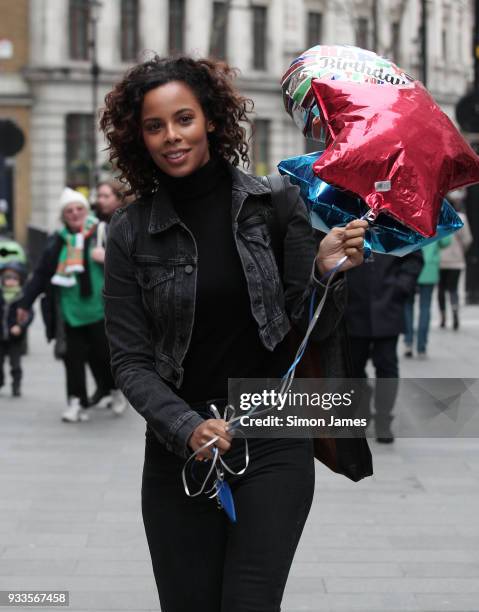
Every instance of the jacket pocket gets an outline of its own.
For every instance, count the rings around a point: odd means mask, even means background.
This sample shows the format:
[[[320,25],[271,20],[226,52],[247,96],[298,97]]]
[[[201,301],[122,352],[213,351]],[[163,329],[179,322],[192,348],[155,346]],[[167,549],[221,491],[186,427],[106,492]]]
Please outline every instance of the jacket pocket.
[[[136,274],[138,283],[141,288],[143,302],[148,311],[156,318],[167,315],[170,307],[172,307],[173,293],[173,285],[175,273],[174,268],[170,266],[143,266],[137,269]]]
[[[279,281],[279,273],[271,245],[271,238],[263,217],[254,217],[254,218],[246,220],[239,226],[238,232],[245,245],[263,276],[269,280],[274,280],[277,284]]]

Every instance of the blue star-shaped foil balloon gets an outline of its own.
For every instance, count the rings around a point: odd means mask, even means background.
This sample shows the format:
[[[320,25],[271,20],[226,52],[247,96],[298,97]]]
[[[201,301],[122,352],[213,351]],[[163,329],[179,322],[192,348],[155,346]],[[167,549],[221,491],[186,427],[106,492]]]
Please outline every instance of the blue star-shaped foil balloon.
[[[326,233],[335,226],[343,226],[352,220],[361,218],[369,209],[362,200],[353,194],[337,189],[326,183],[314,174],[312,165],[320,157],[321,151],[282,160],[278,166],[279,172],[290,177],[292,183],[299,186],[302,197],[309,209],[313,227]],[[461,219],[447,200],[443,200],[435,236],[427,238],[403,225],[387,214],[380,214],[366,231],[365,246],[365,256],[368,251],[402,256],[424,247],[428,244],[453,233],[463,226]]]

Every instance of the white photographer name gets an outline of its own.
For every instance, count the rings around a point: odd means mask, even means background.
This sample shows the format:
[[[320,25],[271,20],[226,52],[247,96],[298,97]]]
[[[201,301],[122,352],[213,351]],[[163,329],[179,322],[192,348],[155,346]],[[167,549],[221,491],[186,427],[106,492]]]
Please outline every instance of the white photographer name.
[[[294,416],[281,417],[273,415],[269,415],[264,417],[244,416],[240,417],[240,422],[241,426],[250,427],[329,427],[367,427],[367,420],[364,418],[342,418],[331,416],[329,420],[322,418],[309,418]]]

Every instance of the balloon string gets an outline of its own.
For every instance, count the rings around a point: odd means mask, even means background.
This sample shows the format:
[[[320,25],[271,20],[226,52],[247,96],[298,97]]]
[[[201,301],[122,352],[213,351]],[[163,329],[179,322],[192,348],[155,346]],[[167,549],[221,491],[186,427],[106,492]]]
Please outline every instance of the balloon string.
[[[335,276],[347,259],[346,255],[337,262],[334,268],[329,271],[322,276],[319,282],[322,283],[326,281],[325,289],[322,297],[314,313],[313,314],[314,303],[314,299],[316,295],[316,288],[312,294],[310,303],[309,320],[309,324],[306,332],[293,360],[293,362],[283,378],[280,393],[287,393],[289,390],[294,380],[295,372],[296,368],[304,354],[309,339],[323,309],[326,301],[331,284]],[[311,277],[315,280],[315,268],[316,264],[314,261]]]
[[[214,445],[218,440],[220,436],[214,436],[190,455],[185,464],[182,471],[182,479],[185,492],[189,497],[195,497],[204,492],[214,499],[218,494],[218,485],[224,478],[223,468],[231,474],[237,476],[242,475],[246,470],[250,461],[248,442],[245,436],[245,464],[241,470],[234,472],[223,459],[218,450]],[[278,395],[286,395],[290,389],[294,380],[296,368],[303,356],[309,339],[314,328],[324,307],[332,281],[348,258],[345,254],[334,267],[323,275],[319,281],[322,285],[326,282],[323,295],[315,311],[313,312],[317,288],[313,290],[310,301],[309,310],[309,322],[308,327],[301,343],[297,350],[291,366],[282,378]],[[187,472],[188,468],[198,455],[209,447],[213,447],[213,457],[211,465],[203,482],[198,490],[193,493],[189,489],[187,481]],[[242,419],[249,416],[253,413],[258,416],[272,410],[277,405],[273,402],[272,405],[260,410],[255,406],[245,413],[235,417],[235,408],[230,403],[225,407],[223,417],[227,424],[229,432],[244,434],[238,426]],[[369,210],[360,218],[372,221],[375,217],[373,211]],[[215,418],[221,419],[221,415],[215,405],[211,404],[210,409]],[[206,489],[207,484],[214,471],[216,471],[216,479],[211,488]],[[316,260],[314,260],[311,275],[311,279],[318,282],[315,274]],[[232,416],[227,416],[230,409]]]
[[[324,274],[318,282],[322,284],[327,281],[322,298],[314,314],[312,313],[316,289],[313,292],[310,304],[310,322],[305,335],[298,349],[292,364],[282,380],[286,382],[285,387],[289,390],[294,379],[295,370],[304,354],[309,338],[316,324],[323,309],[331,283],[334,277],[348,258],[345,254],[336,264],[333,268]],[[368,210],[359,220],[364,220],[373,221],[376,215],[373,210]],[[314,260],[311,276],[313,280],[317,281],[315,274],[315,268],[316,264]]]

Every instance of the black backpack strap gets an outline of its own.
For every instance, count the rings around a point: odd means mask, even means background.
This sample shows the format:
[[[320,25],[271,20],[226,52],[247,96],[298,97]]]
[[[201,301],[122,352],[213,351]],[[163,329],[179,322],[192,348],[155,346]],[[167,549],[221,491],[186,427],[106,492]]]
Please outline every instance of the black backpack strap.
[[[272,242],[272,247],[280,274],[282,275],[283,269],[283,246],[289,220],[291,216],[293,207],[295,203],[289,203],[287,198],[284,177],[279,174],[270,174],[270,175],[258,177],[263,185],[271,189],[271,201],[273,213],[268,219],[268,224]]]

